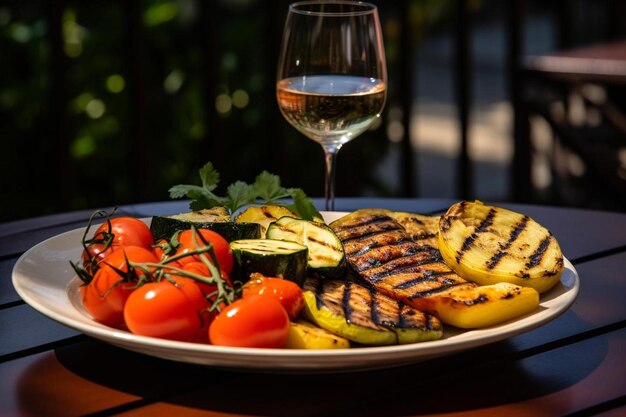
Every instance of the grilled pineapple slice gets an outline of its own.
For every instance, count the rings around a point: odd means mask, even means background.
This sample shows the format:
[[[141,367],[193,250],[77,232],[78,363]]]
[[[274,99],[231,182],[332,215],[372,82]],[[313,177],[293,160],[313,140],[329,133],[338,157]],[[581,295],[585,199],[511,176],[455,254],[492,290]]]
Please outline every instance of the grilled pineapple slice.
[[[548,230],[528,216],[502,208],[485,205],[479,201],[470,202],[464,201],[453,205],[440,219],[439,228],[439,250],[446,263],[463,278],[484,285],[507,282],[520,286],[531,287],[542,293],[553,287],[560,279],[564,266],[563,256],[558,242]]]
[[[287,342],[285,347],[292,349],[343,349],[350,348],[350,343],[348,339],[338,336],[304,320],[295,322],[291,322],[289,330]]]
[[[260,224],[261,230],[261,238],[265,238],[268,226],[273,222],[284,216],[288,216],[296,218],[300,217],[290,210],[283,206],[273,205],[264,205],[262,206],[251,206],[247,208],[235,217],[234,221],[237,223],[245,223],[247,222]]]

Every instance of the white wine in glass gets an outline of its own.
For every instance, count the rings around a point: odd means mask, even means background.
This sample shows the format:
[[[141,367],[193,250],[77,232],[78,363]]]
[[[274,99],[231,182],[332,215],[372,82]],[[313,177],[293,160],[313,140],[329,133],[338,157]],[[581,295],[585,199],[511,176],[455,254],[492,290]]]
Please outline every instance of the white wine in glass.
[[[376,6],[368,3],[349,1],[305,1],[290,5],[285,25],[277,78],[277,101],[282,114],[292,126],[309,138],[321,144],[324,151],[326,163],[325,184],[325,210],[334,210],[334,168],[336,154],[343,145],[367,130],[374,120],[379,117],[385,103],[387,81],[385,57],[380,23]]]

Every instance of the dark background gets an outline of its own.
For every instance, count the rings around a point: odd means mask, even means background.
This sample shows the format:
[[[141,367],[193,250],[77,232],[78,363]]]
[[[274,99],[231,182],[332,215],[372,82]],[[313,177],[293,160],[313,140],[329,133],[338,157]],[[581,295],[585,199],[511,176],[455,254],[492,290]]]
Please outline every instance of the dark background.
[[[302,188],[311,196],[322,196],[322,147],[301,136],[282,119],[275,103],[274,89],[277,52],[288,2],[255,0],[217,1],[184,0],[106,1],[25,0],[0,2],[0,143],[1,188],[0,222],[62,211],[169,199],[168,188],[179,183],[198,183],[197,170],[210,160],[221,173],[224,186],[236,180],[252,181],[262,169],[280,175],[285,186]],[[510,158],[496,167],[481,168],[475,154],[469,161],[475,174],[469,191],[459,188],[458,152],[444,155],[422,147],[410,137],[410,123],[420,123],[419,99],[430,93],[452,110],[459,102],[458,54],[448,51],[439,62],[430,55],[441,39],[456,52],[459,24],[469,30],[469,65],[466,70],[471,84],[471,103],[480,108],[480,98],[497,90],[498,100],[508,103],[507,44],[484,34],[480,29],[493,28],[502,35],[510,31],[510,6],[522,4],[523,53],[536,53],[623,37],[623,15],[615,15],[622,2],[606,0],[542,1],[495,1],[410,0],[378,2],[383,25],[389,72],[389,96],[382,122],[343,148],[339,156],[337,196],[454,197],[513,200]],[[540,192],[523,198],[529,202],[585,206],[622,210],[624,206],[612,196],[592,203],[586,198],[551,200]],[[492,70],[496,81],[477,84],[473,81]],[[459,113],[448,113],[450,129],[457,129]],[[495,180],[500,179],[494,187],[482,186]],[[539,26],[544,32],[532,32]]]

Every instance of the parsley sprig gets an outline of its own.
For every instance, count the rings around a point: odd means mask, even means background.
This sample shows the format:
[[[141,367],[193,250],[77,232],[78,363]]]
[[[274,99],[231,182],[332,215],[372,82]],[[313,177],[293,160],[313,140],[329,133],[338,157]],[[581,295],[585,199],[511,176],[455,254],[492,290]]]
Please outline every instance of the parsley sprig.
[[[279,176],[263,171],[256,177],[254,183],[250,184],[243,181],[237,181],[229,185],[226,190],[226,196],[218,196],[214,192],[220,182],[220,175],[211,162],[207,162],[199,171],[202,186],[183,184],[173,186],[169,189],[170,197],[174,199],[179,198],[191,198],[190,209],[194,211],[220,206],[226,207],[232,214],[239,209],[248,205],[257,203],[278,205],[286,207],[303,218],[309,220],[322,218],[320,214],[309,197],[299,188],[282,188]]]

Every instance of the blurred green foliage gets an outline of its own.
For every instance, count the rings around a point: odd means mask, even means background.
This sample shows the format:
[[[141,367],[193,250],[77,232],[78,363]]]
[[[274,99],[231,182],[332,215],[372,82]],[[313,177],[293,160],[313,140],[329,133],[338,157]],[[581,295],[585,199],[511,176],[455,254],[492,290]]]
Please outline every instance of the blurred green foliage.
[[[299,187],[312,196],[322,196],[323,161],[321,147],[297,133],[281,118],[274,101],[275,63],[287,1],[265,2],[260,0],[214,1],[187,0],[101,1],[94,2],[29,0],[20,2],[0,2],[0,138],[3,143],[0,222],[61,211],[169,199],[167,191],[174,184],[197,182],[197,169],[210,160],[222,174],[222,185],[241,179],[248,182],[264,169],[281,176],[286,187]],[[345,147],[338,157],[337,194],[353,196],[365,194],[392,195],[396,192],[375,174],[377,166],[393,144],[387,139],[385,117],[380,125]],[[399,18],[393,6],[386,3],[381,9],[387,49],[390,80],[397,69]],[[447,2],[432,1],[411,1],[411,13],[417,23],[438,13]],[[54,55],[54,17],[60,18],[59,54]],[[386,109],[394,108],[396,92],[391,90]]]

